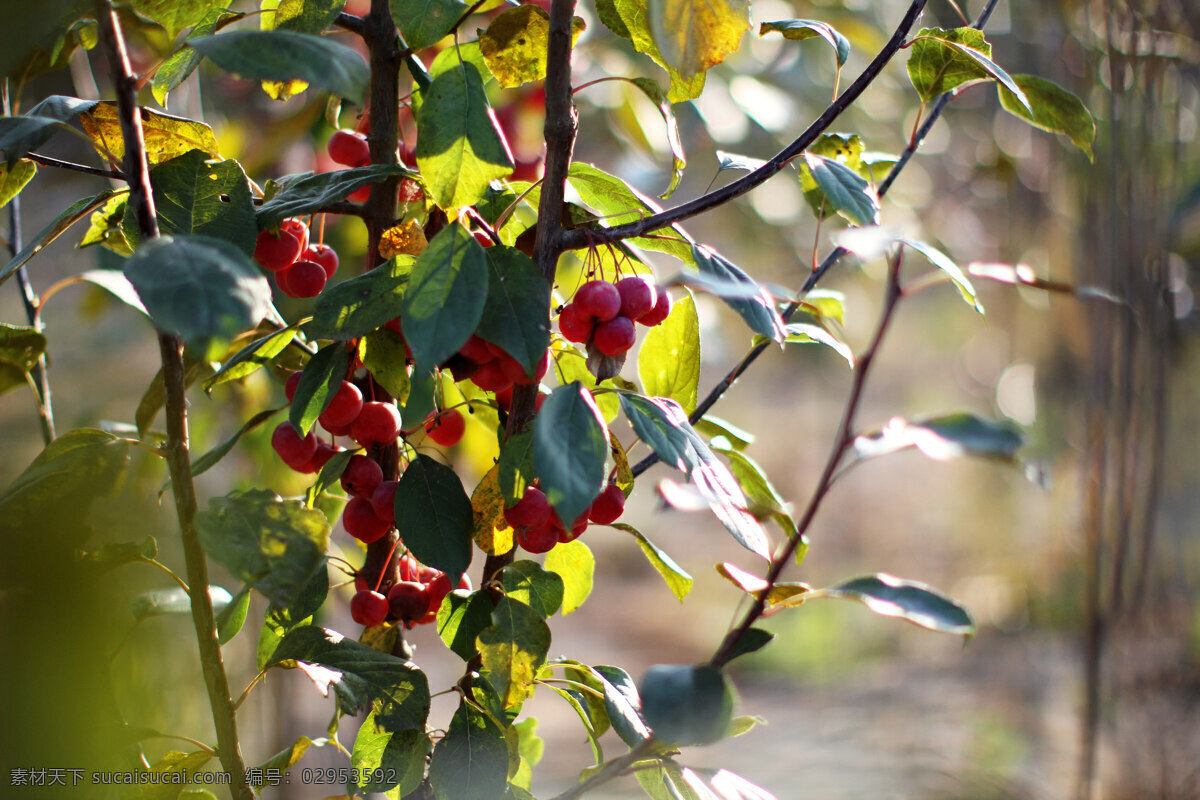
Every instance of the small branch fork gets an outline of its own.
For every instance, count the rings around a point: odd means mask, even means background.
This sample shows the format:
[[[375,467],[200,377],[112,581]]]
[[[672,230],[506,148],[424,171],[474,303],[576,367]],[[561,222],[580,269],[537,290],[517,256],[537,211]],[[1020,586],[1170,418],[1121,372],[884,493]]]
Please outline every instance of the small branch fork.
[[[186,564],[192,615],[217,738],[217,751],[222,767],[231,779],[230,793],[235,800],[253,800],[254,794],[246,781],[246,771],[238,739],[235,711],[222,658],[208,586],[206,557],[193,524],[197,506],[190,465],[182,341],[178,336],[159,331],[158,335],[164,383],[167,438],[162,450],[168,464]],[[137,96],[137,82],[131,71],[118,19],[109,0],[92,0],[117,94],[118,111],[125,147],[124,172],[130,188],[130,203],[144,239],[153,238],[159,234],[154,207]]]

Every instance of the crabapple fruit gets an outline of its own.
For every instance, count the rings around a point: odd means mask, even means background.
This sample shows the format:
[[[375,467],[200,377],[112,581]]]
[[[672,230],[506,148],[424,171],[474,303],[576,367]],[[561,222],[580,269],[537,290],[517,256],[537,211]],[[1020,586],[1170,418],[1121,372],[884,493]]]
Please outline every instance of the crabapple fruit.
[[[387,618],[390,608],[388,600],[384,595],[374,591],[359,591],[352,599],[350,605],[351,615],[355,622],[365,627],[372,627],[380,624]]]
[[[609,356],[618,356],[628,351],[633,345],[636,338],[636,333],[633,321],[627,317],[617,316],[610,320],[599,323],[594,331],[592,340],[598,350],[602,353]]]

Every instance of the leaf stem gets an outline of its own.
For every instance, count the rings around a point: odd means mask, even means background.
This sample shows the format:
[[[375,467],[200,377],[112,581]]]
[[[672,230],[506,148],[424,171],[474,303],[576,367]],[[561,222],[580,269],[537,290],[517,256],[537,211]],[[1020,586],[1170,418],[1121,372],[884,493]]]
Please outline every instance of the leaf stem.
[[[117,171],[89,166],[44,155],[30,152],[23,157],[41,165],[103,177],[115,180],[124,180],[124,175]]]
[[[643,740],[627,753],[610,761],[600,770],[584,781],[556,796],[551,800],[574,800],[579,797],[627,771],[638,761],[645,757],[658,743],[652,737]]]
[[[183,341],[176,335],[159,331],[158,335],[165,391],[165,412],[168,436],[163,449],[167,459],[187,569],[191,610],[218,743],[217,750],[222,767],[231,780],[230,793],[235,800],[253,800],[254,795],[246,780],[246,770],[238,739],[235,710],[230,697],[208,585],[206,556],[193,523],[197,504],[190,466]],[[108,58],[109,69],[116,89],[118,112],[125,148],[124,173],[130,188],[130,205],[144,240],[154,238],[158,233],[139,107],[137,103],[137,80],[132,74],[118,20],[110,0],[93,0],[95,13]]]

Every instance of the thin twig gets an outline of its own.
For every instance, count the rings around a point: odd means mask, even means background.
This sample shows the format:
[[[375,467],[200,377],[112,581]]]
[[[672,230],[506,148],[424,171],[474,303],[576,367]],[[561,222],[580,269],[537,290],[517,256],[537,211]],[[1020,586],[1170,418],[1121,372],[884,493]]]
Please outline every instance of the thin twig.
[[[55,158],[35,153],[28,153],[23,157],[41,165],[103,177],[116,180],[124,180],[124,176],[119,172],[109,169],[99,168]]]
[[[604,767],[586,780],[556,796],[551,800],[574,800],[604,783],[626,772],[630,767],[649,753],[657,743],[653,738],[643,740],[626,754],[612,760]]]
[[[186,565],[191,609],[218,744],[217,749],[222,767],[231,781],[230,792],[234,800],[253,800],[255,794],[248,785],[236,727],[236,713],[231,699],[217,634],[214,611],[208,589],[209,583],[205,553],[194,525],[196,499],[190,464],[182,340],[178,336],[160,331],[158,335],[164,382],[167,438],[162,449],[168,463]],[[116,88],[118,112],[125,148],[124,173],[130,188],[130,203],[144,241],[156,237],[159,232],[155,213],[139,107],[137,103],[137,81],[131,72],[118,20],[109,0],[94,0],[95,13],[108,57],[110,72]]]

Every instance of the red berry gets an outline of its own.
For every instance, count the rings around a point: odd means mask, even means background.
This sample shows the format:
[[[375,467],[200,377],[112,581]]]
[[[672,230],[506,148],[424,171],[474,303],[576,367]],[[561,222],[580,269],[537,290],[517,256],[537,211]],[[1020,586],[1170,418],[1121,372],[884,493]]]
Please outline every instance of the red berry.
[[[285,219],[280,226],[280,230],[290,233],[300,242],[301,252],[309,246],[309,231],[308,227],[302,220],[294,219]]]
[[[289,403],[293,400],[294,396],[302,375],[301,371],[297,371],[290,374],[285,384],[285,394]]]
[[[634,344],[636,337],[634,322],[627,317],[618,316],[608,321],[599,323],[593,334],[593,342],[598,350],[605,355],[612,356],[620,355],[628,351]]]
[[[348,436],[350,435],[352,423],[341,425],[335,425],[326,421],[321,421],[321,424],[325,431],[334,436]]]
[[[506,520],[513,528],[535,528],[543,526],[551,515],[551,506],[546,496],[539,488],[531,486],[527,488],[524,494],[512,507],[505,509],[504,514]]]
[[[286,230],[281,229],[277,235],[268,230],[264,230],[258,233],[253,257],[258,264],[271,271],[277,271],[285,269],[295,262],[303,249],[299,240],[294,234]]]
[[[370,458],[364,455],[359,454],[351,456],[341,477],[341,485],[346,492],[356,497],[362,497],[369,498],[376,488],[382,482],[383,476],[381,466]]]
[[[580,516],[569,531],[558,525],[554,526],[557,532],[559,542],[562,543],[573,541],[583,534],[587,528],[589,524],[586,514]]]
[[[642,324],[649,327],[657,326],[667,319],[670,313],[672,301],[665,287],[655,287],[656,297],[655,304],[652,309],[645,314],[637,321]]]
[[[382,538],[390,530],[391,524],[375,515],[369,500],[359,497],[354,497],[346,504],[342,517],[342,523],[347,533],[365,543],[369,544]]]
[[[478,387],[486,391],[496,392],[511,388],[512,382],[505,374],[497,359],[487,363],[480,365],[471,379]]]
[[[620,315],[625,316],[634,321],[638,320],[654,307],[656,298],[654,285],[643,276],[631,276],[618,281],[615,285],[621,297]]]
[[[387,600],[390,608],[391,616],[404,621],[415,621],[425,616],[430,611],[430,593],[428,588],[422,583],[411,581],[400,581],[392,586],[387,595]]]
[[[626,499],[624,492],[614,483],[610,483],[605,488],[594,500],[588,510],[587,517],[590,521],[599,524],[610,524],[620,517],[623,512]]]
[[[368,201],[370,196],[371,187],[370,183],[350,193],[346,197],[347,200],[353,202],[364,203]]]
[[[366,577],[361,573],[356,573],[354,580],[354,584],[357,591],[369,591],[371,586]]]
[[[369,145],[365,137],[355,131],[344,129],[335,132],[328,142],[327,151],[331,159],[339,164],[351,167],[361,166],[369,163],[370,159]]]
[[[496,392],[494,394],[498,407],[507,412],[511,407],[513,388],[511,385],[504,389]]]
[[[460,579],[458,584],[455,588],[459,590],[470,591],[473,589],[472,583],[470,577],[464,572]]]
[[[363,404],[363,408],[351,426],[351,435],[361,446],[368,447],[375,445],[390,445],[396,441],[402,426],[400,411],[390,403],[371,401]]]
[[[339,266],[339,259],[332,247],[324,244],[314,244],[305,249],[300,255],[300,259],[316,262],[324,268],[327,278],[331,278],[337,271]]]
[[[352,599],[350,605],[351,615],[355,622],[365,627],[372,627],[380,624],[387,618],[389,611],[388,599],[383,595],[374,591],[360,591]]]
[[[514,379],[514,383],[525,385],[530,385],[539,383],[545,376],[548,371],[550,363],[550,353],[547,349],[543,354],[536,366],[533,378],[529,378],[522,370],[522,374],[519,378]]]
[[[459,353],[472,362],[476,364],[484,364],[495,359],[495,357],[488,348],[485,341],[473,333],[470,338],[459,348]]]
[[[317,448],[310,462],[314,472],[319,470],[324,467],[331,457],[343,449],[328,442],[319,441]]]
[[[461,440],[465,430],[465,419],[459,409],[450,409],[439,414],[432,411],[425,421],[425,431],[434,442],[444,447],[450,447],[455,445]]]
[[[559,534],[558,529],[549,521],[541,527],[530,529],[519,530],[516,537],[519,545],[528,552],[535,554],[549,552],[559,541]]]
[[[568,303],[562,310],[558,319],[560,332],[567,340],[578,343],[585,343],[591,336],[594,326],[594,319],[576,303]]]
[[[341,428],[350,425],[358,416],[363,406],[363,400],[361,390],[354,384],[348,381],[343,381],[329,404],[318,418],[321,423],[327,430],[331,427]]]
[[[420,565],[412,555],[406,553],[400,560],[399,569],[400,579],[404,581],[415,581],[419,580],[419,575]]]
[[[424,198],[424,194],[423,189],[417,181],[411,178],[404,178],[400,183],[398,195],[398,202],[405,203],[420,201]]]
[[[314,434],[310,431],[307,436],[302,437],[288,420],[279,424],[272,434],[271,444],[273,448],[280,457],[289,467],[298,470],[308,465],[316,452],[318,443]]]
[[[580,311],[600,321],[610,320],[617,316],[621,306],[621,294],[613,284],[600,280],[593,280],[584,284],[576,293],[574,303],[579,307]]]
[[[394,480],[383,481],[377,485],[371,494],[370,501],[373,510],[376,516],[390,523],[394,523],[394,502],[398,481]]]
[[[309,298],[318,296],[324,288],[327,281],[327,275],[324,267],[316,262],[304,260],[298,260],[287,268],[276,273],[276,280],[280,288],[286,295],[296,298]]]
[[[475,231],[473,234],[475,239],[481,246],[486,248],[494,246],[495,242],[486,232],[480,231]]]
[[[443,601],[453,588],[448,576],[444,573],[439,571],[434,578],[426,583],[429,593],[429,607],[430,611],[435,613],[440,607]]]

